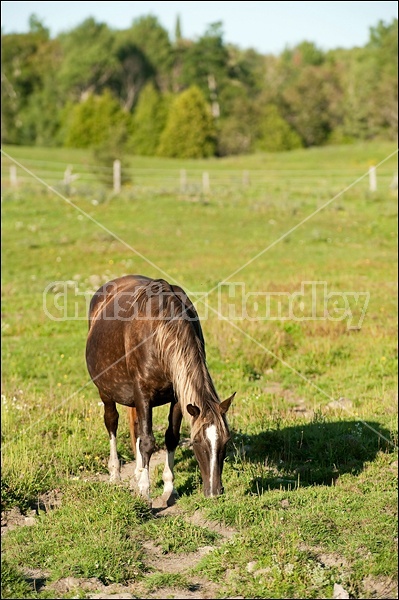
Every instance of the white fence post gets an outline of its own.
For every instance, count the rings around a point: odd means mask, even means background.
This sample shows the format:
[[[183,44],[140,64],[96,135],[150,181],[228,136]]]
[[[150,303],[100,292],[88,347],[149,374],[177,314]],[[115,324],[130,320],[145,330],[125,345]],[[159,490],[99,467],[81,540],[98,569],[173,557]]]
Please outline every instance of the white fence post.
[[[70,186],[72,179],[72,166],[70,165],[68,165],[64,173],[64,178],[63,182],[65,186],[65,190],[67,195],[71,194],[70,193]]]
[[[113,164],[113,190],[116,194],[120,193],[121,189],[121,164],[120,160],[115,160]]]
[[[207,193],[210,191],[210,187],[209,174],[208,172],[203,172],[202,181],[203,192],[206,194]]]
[[[181,169],[180,172],[180,190],[183,194],[186,190],[187,180],[186,174],[186,170],[185,169]]]
[[[372,193],[373,192],[377,191],[377,182],[376,167],[374,166],[370,166],[369,169],[369,189]]]
[[[389,187],[393,190],[397,190],[398,188],[398,173],[394,173],[393,176],[393,178]]]
[[[13,187],[17,187],[18,183],[17,176],[17,169],[16,165],[10,165],[10,185]]]

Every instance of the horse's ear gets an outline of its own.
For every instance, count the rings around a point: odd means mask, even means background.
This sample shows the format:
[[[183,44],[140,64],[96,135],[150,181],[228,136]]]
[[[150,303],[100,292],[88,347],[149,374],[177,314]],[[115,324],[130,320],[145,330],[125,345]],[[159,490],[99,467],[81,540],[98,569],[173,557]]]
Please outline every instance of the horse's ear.
[[[187,410],[190,415],[195,419],[200,415],[200,410],[197,406],[192,404],[188,404],[187,406]]]
[[[231,396],[222,402],[220,403],[219,408],[221,414],[226,414],[236,394],[236,392],[234,392]]]

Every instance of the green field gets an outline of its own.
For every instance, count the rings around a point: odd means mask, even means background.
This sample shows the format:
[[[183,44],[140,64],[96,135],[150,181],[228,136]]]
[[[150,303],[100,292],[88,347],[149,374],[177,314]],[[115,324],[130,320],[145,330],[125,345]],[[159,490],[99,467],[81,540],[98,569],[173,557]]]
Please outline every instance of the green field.
[[[64,577],[97,578],[100,584],[121,586],[136,598],[179,596],[179,589],[194,599],[197,577],[218,597],[269,598],[331,598],[338,583],[354,598],[394,598],[397,593],[397,194],[392,182],[397,169],[394,143],[372,143],[205,161],[129,157],[124,166],[125,183],[119,195],[107,186],[112,168],[97,169],[89,152],[5,146],[2,161],[3,208],[2,283],[3,383],[2,392],[2,501],[5,511],[17,506],[24,515],[36,510],[35,525],[10,530],[3,539],[3,598],[52,598],[51,586]],[[124,486],[111,487],[99,479],[107,471],[108,441],[96,388],[89,380],[84,357],[87,329],[86,300],[104,281],[129,273],[138,273],[179,283],[197,301],[206,342],[209,369],[221,398],[238,391],[229,415],[232,438],[224,471],[225,496],[216,500],[203,498],[199,471],[190,449],[184,445],[176,451],[175,483],[181,497],[174,512],[157,518]],[[334,319],[263,318],[261,311],[266,294],[300,292],[303,282],[316,282],[331,295],[329,310]],[[188,569],[170,573],[149,564],[145,544],[152,543],[166,556],[194,556],[202,546],[212,549]],[[126,464],[131,460],[126,414],[120,409],[119,452]],[[162,448],[167,408],[154,412],[155,437]],[[152,478],[152,498],[162,494],[162,466]],[[369,191],[368,168],[384,161],[377,169],[377,191]],[[51,492],[63,498],[59,507],[50,510],[43,499]],[[67,189],[61,181],[68,164],[78,176]],[[31,571],[41,572],[46,585],[34,590]],[[209,523],[234,530],[232,539],[216,533]],[[9,166],[18,160],[16,187],[9,183]],[[323,296],[316,299],[317,316],[323,315]],[[58,597],[77,597],[75,592],[58,589]],[[342,317],[340,309],[350,306],[352,320]],[[361,322],[361,298],[370,297]],[[310,298],[308,293],[301,310],[308,315]],[[248,294],[242,317],[242,299],[237,290]],[[208,173],[209,190],[203,189],[203,172]],[[182,437],[190,437],[185,424]]]

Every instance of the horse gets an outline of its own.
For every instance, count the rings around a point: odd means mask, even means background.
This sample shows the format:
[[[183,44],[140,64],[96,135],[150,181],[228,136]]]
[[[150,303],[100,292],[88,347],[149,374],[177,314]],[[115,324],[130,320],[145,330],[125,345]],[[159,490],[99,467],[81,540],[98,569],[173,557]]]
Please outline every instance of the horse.
[[[104,406],[104,420],[110,441],[110,455],[108,465],[111,482],[120,481],[120,468],[116,440],[119,415],[115,404],[128,406],[132,444],[135,448],[136,460],[135,476],[140,495],[150,501],[149,465],[155,446],[152,423],[152,408],[170,403],[168,425],[165,433],[166,459],[163,474],[163,499],[178,498],[174,483],[174,455],[180,439],[180,429],[183,416],[189,420],[192,448],[200,469],[203,485],[203,492],[206,497],[217,496],[223,493],[222,474],[227,445],[230,435],[226,414],[236,393],[224,401],[220,400],[207,367],[204,337],[196,309],[183,289],[162,279],[153,279],[140,275],[127,275],[108,282],[99,288],[91,299],[89,311],[89,328],[86,346],[86,362],[91,379],[97,387]]]

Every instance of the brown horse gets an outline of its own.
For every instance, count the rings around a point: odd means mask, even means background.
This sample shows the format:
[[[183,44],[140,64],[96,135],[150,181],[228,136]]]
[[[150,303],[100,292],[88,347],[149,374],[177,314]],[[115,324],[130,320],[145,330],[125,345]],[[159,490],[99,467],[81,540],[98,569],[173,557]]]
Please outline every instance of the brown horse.
[[[173,483],[174,453],[179,441],[182,416],[188,417],[191,427],[191,439],[194,453],[198,462],[203,482],[205,496],[214,496],[223,493],[221,477],[229,434],[226,413],[235,394],[221,403],[206,365],[204,340],[198,315],[191,301],[182,289],[161,279],[155,280],[139,275],[130,275],[107,282],[93,296],[90,306],[86,357],[88,370],[104,404],[104,421],[110,437],[110,458],[108,463],[111,481],[120,480],[120,468],[116,445],[118,418],[116,403],[130,407],[131,438],[136,447],[136,468],[135,473],[140,493],[149,499],[149,464],[155,445],[152,427],[152,411],[154,407],[170,403],[169,422],[165,435],[167,454],[163,475],[164,495],[168,498],[176,495]]]

